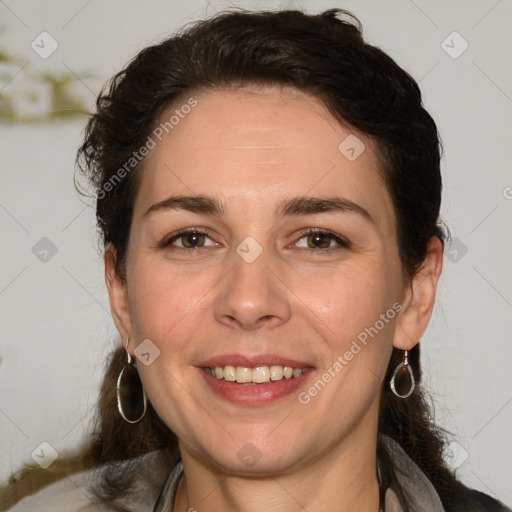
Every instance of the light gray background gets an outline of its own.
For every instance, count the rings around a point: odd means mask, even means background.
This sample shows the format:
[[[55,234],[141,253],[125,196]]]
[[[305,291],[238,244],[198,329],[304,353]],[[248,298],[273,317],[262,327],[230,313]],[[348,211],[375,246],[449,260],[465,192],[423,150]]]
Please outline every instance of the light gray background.
[[[367,39],[387,52],[420,82],[426,106],[438,124],[446,152],[443,162],[444,190],[442,214],[458,243],[457,253],[447,254],[433,320],[423,341],[426,382],[433,394],[437,419],[453,434],[454,443],[447,456],[464,482],[512,505],[511,439],[512,389],[510,320],[512,304],[512,245],[511,241],[512,175],[510,171],[512,46],[512,0],[435,0],[268,2],[164,1],[46,1],[12,0],[0,3],[0,38],[2,47],[20,59],[20,73],[7,85],[14,93],[38,73],[70,71],[84,77],[81,91],[91,106],[100,85],[146,45],[155,42],[184,24],[231,5],[252,8],[304,7],[311,13],[338,6],[351,10],[361,19]],[[79,444],[91,418],[106,356],[118,339],[110,315],[101,259],[95,249],[94,213],[76,193],[72,182],[74,157],[85,121],[76,121],[0,126],[0,223],[1,227],[0,304],[1,317],[0,342],[0,481],[31,457],[31,452],[45,440],[61,453]],[[42,31],[48,31],[60,44],[56,52],[44,61],[29,46]],[[446,53],[441,43],[455,30],[470,44],[456,60]],[[40,238],[47,237],[59,248],[57,254],[44,264],[31,251]],[[444,43],[458,50],[462,41],[452,36]]]

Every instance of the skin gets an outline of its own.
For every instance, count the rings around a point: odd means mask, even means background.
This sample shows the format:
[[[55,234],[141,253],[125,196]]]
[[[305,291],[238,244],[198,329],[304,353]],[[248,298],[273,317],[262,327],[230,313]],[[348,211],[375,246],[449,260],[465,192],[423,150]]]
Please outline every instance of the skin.
[[[161,353],[150,365],[137,365],[146,393],[161,418],[178,436],[185,473],[174,510],[223,511],[377,511],[376,443],[379,401],[392,346],[406,351],[416,345],[429,323],[442,264],[442,245],[433,237],[423,266],[411,281],[404,278],[396,241],[396,223],[392,202],[380,176],[378,160],[371,139],[334,120],[320,101],[291,87],[270,87],[208,91],[194,95],[199,104],[148,154],[135,204],[128,251],[126,283],[115,274],[115,247],[108,245],[105,255],[105,275],[114,321],[132,356],[141,340],[150,339]],[[301,390],[307,390],[351,345],[352,341],[398,301],[403,309],[305,406],[298,401],[296,393],[260,407],[236,405],[215,395],[198,376],[196,365],[207,358],[225,353],[275,353],[310,363],[315,368]],[[303,195],[314,197],[340,196],[368,210],[373,222],[354,212],[333,212],[281,217],[275,213],[279,201]],[[181,210],[165,210],[144,218],[144,212],[154,203],[178,194],[215,196],[225,202],[225,216],[215,216]],[[314,240],[301,232],[308,227],[329,230],[351,241],[348,248],[327,237],[316,244],[336,250],[316,249]],[[159,247],[159,242],[188,226],[208,231],[192,250],[190,237],[176,239],[170,247]],[[350,133],[355,133],[367,148],[352,162],[337,147]],[[249,264],[235,250],[248,235],[256,240],[264,252]],[[249,442],[255,446],[261,458],[250,468],[236,455]]]

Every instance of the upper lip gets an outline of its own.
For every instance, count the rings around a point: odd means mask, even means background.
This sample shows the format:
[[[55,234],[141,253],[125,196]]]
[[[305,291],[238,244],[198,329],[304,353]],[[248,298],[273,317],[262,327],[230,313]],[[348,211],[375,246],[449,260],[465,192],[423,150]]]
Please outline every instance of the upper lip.
[[[197,364],[200,367],[207,367],[211,368],[215,367],[234,366],[246,367],[269,366],[276,365],[287,366],[295,368],[304,368],[314,366],[309,363],[285,357],[275,354],[253,354],[249,355],[235,354],[225,354],[212,357]]]

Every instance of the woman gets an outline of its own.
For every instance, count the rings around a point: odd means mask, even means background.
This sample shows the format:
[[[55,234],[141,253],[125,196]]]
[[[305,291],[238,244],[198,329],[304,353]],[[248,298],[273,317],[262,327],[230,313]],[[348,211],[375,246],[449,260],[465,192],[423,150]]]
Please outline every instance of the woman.
[[[72,469],[64,465],[58,481],[17,503],[12,512],[30,510],[245,511],[496,511],[509,510],[494,499],[459,483],[443,461],[443,436],[431,420],[421,384],[419,342],[429,323],[442,266],[445,234],[439,222],[441,188],[439,139],[434,121],[422,106],[420,92],[415,81],[381,50],[364,43],[357,20],[345,11],[333,10],[312,16],[297,11],[224,13],[196,24],[177,36],[142,51],[99,98],[78,155],[79,166],[96,190],[98,224],[105,249],[105,274],[112,314],[122,342],[111,358],[101,391],[97,432]]]

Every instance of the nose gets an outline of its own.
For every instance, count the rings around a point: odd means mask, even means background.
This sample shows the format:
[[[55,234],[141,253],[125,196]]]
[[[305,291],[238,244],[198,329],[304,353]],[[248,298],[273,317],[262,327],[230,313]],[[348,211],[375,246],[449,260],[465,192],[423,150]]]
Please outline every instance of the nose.
[[[288,321],[290,317],[291,310],[289,298],[289,291],[278,275],[276,262],[272,263],[269,251],[265,250],[253,261],[246,260],[236,252],[233,253],[232,264],[221,286],[221,291],[216,298],[214,306],[214,313],[217,321],[230,327],[246,330],[275,327]]]

